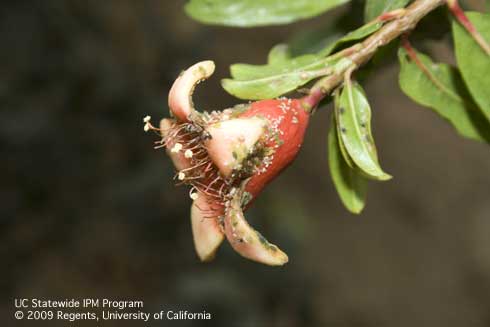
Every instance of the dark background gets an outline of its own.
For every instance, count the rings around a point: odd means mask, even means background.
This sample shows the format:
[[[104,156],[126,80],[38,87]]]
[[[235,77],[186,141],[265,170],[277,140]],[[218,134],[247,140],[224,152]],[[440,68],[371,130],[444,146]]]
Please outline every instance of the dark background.
[[[13,319],[13,299],[19,297],[52,299],[94,297],[145,301],[145,311],[155,312],[169,309],[212,312],[211,326],[490,326],[490,156],[488,146],[460,138],[446,122],[410,101],[397,87],[397,64],[386,63],[364,82],[374,113],[373,128],[383,167],[396,178],[386,183],[371,183],[368,204],[362,216],[351,215],[342,207],[329,177],[326,150],[330,106],[320,109],[313,119],[302,151],[296,163],[263,193],[247,216],[254,226],[289,254],[290,263],[280,268],[265,267],[241,258],[224,242],[214,262],[202,265],[194,253],[189,218],[190,200],[185,189],[172,186],[173,167],[163,151],[152,150],[153,135],[144,134],[142,119],[147,113],[156,120],[168,115],[166,100],[168,90],[179,71],[202,59],[214,59],[218,68],[213,78],[198,88],[196,102],[201,110],[223,108],[237,102],[220,88],[219,79],[228,76],[228,65],[237,62],[264,63],[268,49],[301,30],[323,25],[345,11],[344,7],[315,19],[285,27],[238,29],[203,26],[187,18],[182,9],[183,1],[148,0],[80,1],[3,1],[0,7],[0,154],[0,292],[0,320],[2,327],[23,325]],[[449,37],[444,36],[436,42],[415,43],[441,61],[454,62]],[[43,322],[21,322],[26,326],[95,326],[95,323]],[[100,326],[145,326],[141,321],[108,321]],[[195,326],[203,322],[187,321],[178,325]],[[482,9],[482,5],[474,0],[473,8]],[[174,325],[166,321],[149,325]]]

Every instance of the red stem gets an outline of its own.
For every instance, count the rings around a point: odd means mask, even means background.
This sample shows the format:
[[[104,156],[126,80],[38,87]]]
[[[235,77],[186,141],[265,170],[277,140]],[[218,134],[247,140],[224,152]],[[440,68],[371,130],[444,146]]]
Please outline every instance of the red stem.
[[[415,50],[411,45],[408,39],[407,33],[401,36],[401,43],[410,58],[416,65],[429,79],[434,85],[442,91],[450,96],[454,97],[453,93],[449,90],[448,90],[446,86],[442,84],[419,58]],[[459,101],[459,98],[454,98]]]
[[[459,4],[456,0],[448,0],[447,3],[448,6],[453,15],[467,30],[468,32],[472,34],[476,32],[476,30],[474,26],[469,20],[462,9]]]
[[[483,50],[484,50],[486,54],[490,56],[490,46],[464,13],[457,0],[447,0],[448,7],[453,15],[458,21],[468,32]]]

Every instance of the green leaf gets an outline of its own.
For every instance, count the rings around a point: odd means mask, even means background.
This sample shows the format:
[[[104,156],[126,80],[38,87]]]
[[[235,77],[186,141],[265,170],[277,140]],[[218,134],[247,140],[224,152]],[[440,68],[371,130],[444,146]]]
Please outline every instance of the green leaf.
[[[283,46],[276,46],[270,51],[268,64],[264,65],[235,64],[230,67],[232,79],[222,79],[222,87],[229,93],[241,99],[246,99],[253,100],[274,98],[294,90],[315,78],[325,75],[332,69],[332,65],[336,61],[329,58],[324,58],[311,54],[290,58],[286,48]]]
[[[432,109],[441,116],[451,123],[462,136],[479,141],[490,140],[490,126],[483,115],[472,100],[465,87],[460,74],[456,69],[446,64],[436,64],[427,56],[417,52],[416,53],[421,65],[425,67],[426,73],[414,62],[410,60],[405,49],[400,48],[398,56],[401,67],[399,77],[399,83],[403,92],[413,100],[421,105]]]
[[[346,162],[343,157],[340,150],[340,146],[335,119],[333,117],[328,137],[328,157],[330,173],[335,187],[340,198],[345,207],[351,212],[357,214],[361,212],[364,208],[367,194],[367,179],[356,170],[351,168]]]
[[[334,50],[344,44],[362,39],[372,34],[378,30],[382,27],[382,23],[370,23],[364,25],[357,29],[350,32],[338,40],[322,49],[318,54],[323,56],[328,55]]]
[[[387,12],[407,6],[405,5],[411,0],[366,0],[365,9],[365,21],[368,22],[376,18],[380,15]]]
[[[383,25],[377,22],[376,24],[367,24],[349,33],[329,46],[323,49],[317,54],[307,54],[291,58],[288,46],[284,44],[280,44],[273,47],[269,53],[267,65],[233,64],[230,68],[232,79],[222,79],[222,86],[227,92],[241,99],[252,100],[267,99],[277,97],[294,90],[312,80],[321,76],[327,75],[328,70],[333,69],[333,65],[339,61],[338,57],[336,59],[325,57],[329,54],[336,48],[343,44],[361,39],[373,33]]]
[[[342,139],[341,134],[342,133],[340,125],[335,118],[339,113],[340,99],[340,95],[338,91],[334,91],[334,114],[335,128],[337,129],[336,134],[336,135],[338,139],[337,143],[339,147],[340,152],[346,164],[351,168],[356,168],[355,164],[348,153],[347,149],[346,149]]]
[[[283,63],[290,59],[290,57],[289,48],[287,44],[278,44],[271,49],[268,55],[268,63],[273,65],[274,64],[278,64]]]
[[[454,19],[452,24],[454,41],[457,62],[463,78],[473,98],[489,121],[490,121],[490,57],[481,48],[467,31],[457,22]],[[468,18],[483,37],[490,43],[490,15],[476,12],[466,12]]]
[[[291,58],[288,46],[284,44],[279,44],[271,49],[268,56],[268,63],[264,65],[255,65],[238,63],[230,66],[230,72],[233,79],[240,80],[247,80],[273,76],[276,75],[285,74],[299,70],[318,69],[318,67],[322,67],[322,63],[326,59],[313,54],[309,54]]]
[[[194,19],[200,22],[208,24],[223,25],[239,27],[246,27],[270,25],[285,24],[293,22],[302,19],[316,16],[326,11],[349,1],[350,0],[295,0],[291,1],[279,0],[190,0],[185,7],[186,13]]]
[[[346,80],[346,85],[342,91],[339,100],[339,104],[335,110],[335,114],[340,130],[341,141],[344,145],[350,157],[357,167],[361,170],[370,178],[378,180],[387,180],[393,178],[382,170],[379,164],[376,149],[372,135],[371,128],[371,110],[361,86]]]

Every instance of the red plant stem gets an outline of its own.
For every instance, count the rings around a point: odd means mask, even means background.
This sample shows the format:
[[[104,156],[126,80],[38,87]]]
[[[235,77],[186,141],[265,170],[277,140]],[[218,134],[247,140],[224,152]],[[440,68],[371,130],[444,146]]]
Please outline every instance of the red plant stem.
[[[401,35],[413,29],[422,18],[438,7],[446,3],[446,0],[416,0],[409,6],[403,10],[403,13],[399,13],[386,18],[393,19],[378,30],[366,39],[345,50],[342,57],[350,61],[351,63],[340,68],[332,74],[324,77],[317,81],[310,90],[309,94],[301,99],[302,104],[306,111],[311,111],[316,107],[324,97],[330,94],[337,86],[343,82],[345,72],[350,69],[354,70],[368,62],[380,47],[392,41]]]
[[[478,44],[485,52],[486,54],[490,56],[490,46],[483,37],[478,31],[467,17],[462,9],[459,4],[457,0],[447,0],[448,7],[453,15],[458,21],[468,32]]]
[[[411,45],[406,34],[404,34],[401,38],[401,43],[403,47],[407,52],[407,53],[410,58],[419,68],[426,75],[432,80],[434,79],[430,77],[432,76],[432,75],[427,68],[420,60],[417,55],[415,50]]]
[[[317,106],[318,103],[323,99],[325,95],[325,91],[320,88],[312,88],[309,92],[309,94],[301,99],[302,106],[306,111],[310,111]]]

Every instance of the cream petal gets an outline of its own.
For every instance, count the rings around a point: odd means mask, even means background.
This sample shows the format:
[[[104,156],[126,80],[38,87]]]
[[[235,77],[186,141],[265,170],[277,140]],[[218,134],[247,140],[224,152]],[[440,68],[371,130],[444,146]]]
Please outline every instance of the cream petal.
[[[242,192],[237,192],[232,200],[226,212],[224,221],[225,229],[225,234],[227,238],[234,250],[244,257],[254,261],[268,265],[275,266],[283,265],[288,262],[288,256],[275,245],[270,243],[257,231],[251,227],[245,219],[241,205]]]
[[[210,206],[211,200],[204,194],[199,192],[196,200],[194,200],[191,210],[191,221],[194,243],[197,254],[201,261],[209,261],[213,259],[217,249],[224,239],[222,228],[219,224],[218,219],[219,212],[216,217],[212,217],[214,211]]]
[[[228,178],[235,169],[239,169],[242,162],[250,153],[257,141],[261,138],[265,131],[267,124],[267,120],[253,116],[252,118],[242,118],[232,119],[210,125],[205,129],[213,138],[204,141],[210,157],[223,175]]]
[[[201,81],[211,76],[215,69],[214,61],[207,61],[203,61],[195,64],[183,72],[175,81],[169,93],[168,102],[171,112],[181,121],[185,122],[189,121],[189,116],[194,109],[192,100],[192,96],[195,86]]]

